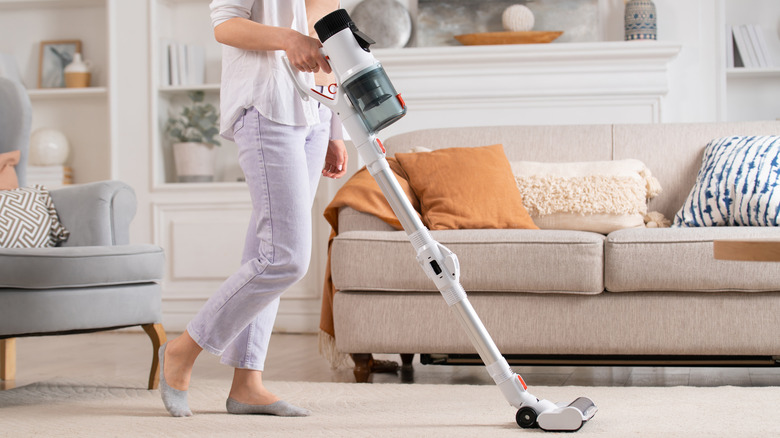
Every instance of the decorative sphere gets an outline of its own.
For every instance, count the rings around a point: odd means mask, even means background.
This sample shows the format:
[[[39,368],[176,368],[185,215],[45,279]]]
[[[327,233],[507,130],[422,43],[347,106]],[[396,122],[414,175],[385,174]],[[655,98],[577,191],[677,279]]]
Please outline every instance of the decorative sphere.
[[[28,160],[31,165],[44,166],[48,166],[63,165],[68,158],[70,147],[68,140],[62,132],[55,129],[47,128],[43,128],[37,130],[31,134]]]
[[[502,23],[505,30],[510,31],[529,31],[533,29],[535,19],[532,11],[525,5],[516,4],[506,8],[502,15]]]

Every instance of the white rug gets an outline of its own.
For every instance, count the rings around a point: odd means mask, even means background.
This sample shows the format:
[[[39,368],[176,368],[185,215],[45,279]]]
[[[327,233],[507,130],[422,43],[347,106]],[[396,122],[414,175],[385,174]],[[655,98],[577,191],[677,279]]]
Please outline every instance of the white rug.
[[[0,392],[0,436],[93,437],[129,436],[214,437],[297,437],[510,437],[551,435],[538,429],[520,429],[514,422],[515,409],[507,404],[494,386],[315,383],[299,382],[268,382],[268,387],[287,400],[312,410],[314,415],[304,418],[283,418],[260,416],[237,416],[226,414],[224,404],[228,389],[224,381],[196,381],[190,391],[190,404],[196,416],[185,418],[171,418],[164,410],[158,392],[115,385],[99,385],[62,381],[36,384]],[[600,412],[571,437],[780,437],[780,387],[753,388],[733,387],[698,388],[694,387],[532,387],[533,395],[553,401],[570,401],[579,396],[588,396],[596,402]]]

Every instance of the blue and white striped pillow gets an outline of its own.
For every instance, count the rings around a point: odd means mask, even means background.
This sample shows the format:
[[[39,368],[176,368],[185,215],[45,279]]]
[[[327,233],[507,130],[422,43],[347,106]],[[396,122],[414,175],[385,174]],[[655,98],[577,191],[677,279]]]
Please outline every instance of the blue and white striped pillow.
[[[674,227],[724,226],[777,226],[780,222],[780,136],[731,136],[712,140],[705,148],[703,160],[694,186],[683,206],[674,218]]]

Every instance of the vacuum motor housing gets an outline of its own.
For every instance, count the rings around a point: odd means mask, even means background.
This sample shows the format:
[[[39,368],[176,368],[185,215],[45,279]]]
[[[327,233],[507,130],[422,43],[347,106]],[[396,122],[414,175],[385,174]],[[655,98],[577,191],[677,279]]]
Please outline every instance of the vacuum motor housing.
[[[344,9],[338,9],[319,20],[314,26],[334,71],[342,85],[344,92],[369,132],[377,132],[395,122],[406,114],[406,106],[394,88],[382,66],[370,52],[369,47],[375,41],[360,31]]]

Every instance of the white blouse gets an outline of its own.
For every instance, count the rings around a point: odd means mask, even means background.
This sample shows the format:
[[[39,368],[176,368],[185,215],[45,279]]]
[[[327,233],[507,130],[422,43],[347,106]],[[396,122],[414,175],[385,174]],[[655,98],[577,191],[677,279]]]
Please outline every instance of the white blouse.
[[[232,126],[244,110],[254,106],[265,117],[280,124],[303,126],[310,126],[320,122],[318,113],[317,102],[312,99],[304,102],[296,90],[282,60],[285,51],[249,51],[222,44],[222,70],[220,104],[221,119],[220,134],[229,140],[233,139]],[[214,27],[232,18],[240,17],[271,26],[290,28],[308,36],[308,27],[304,0],[214,0],[210,3],[212,27]],[[310,87],[314,87],[314,77],[312,73],[296,72],[300,81]]]

